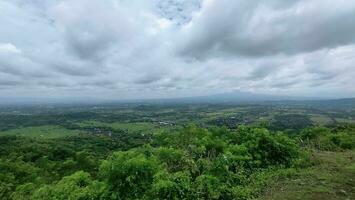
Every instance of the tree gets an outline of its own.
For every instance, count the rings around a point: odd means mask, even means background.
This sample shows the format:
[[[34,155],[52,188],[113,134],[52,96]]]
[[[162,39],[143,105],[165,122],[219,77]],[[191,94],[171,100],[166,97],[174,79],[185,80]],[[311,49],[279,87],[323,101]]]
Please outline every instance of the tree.
[[[160,166],[155,156],[148,156],[134,150],[131,150],[126,152],[116,152],[107,160],[102,164],[100,168],[100,172],[104,179],[108,185],[111,198],[116,199],[141,199],[146,197],[146,192],[150,190],[154,179],[155,174],[160,170]]]
[[[76,200],[91,200],[98,199],[104,194],[104,190],[106,186],[102,183],[97,181],[93,181],[88,173],[81,171],[79,171],[70,176],[65,177],[60,181],[56,184],[52,185],[45,185],[40,188],[33,194],[32,199],[39,200],[46,200],[50,199],[63,200],[69,200],[67,199]]]

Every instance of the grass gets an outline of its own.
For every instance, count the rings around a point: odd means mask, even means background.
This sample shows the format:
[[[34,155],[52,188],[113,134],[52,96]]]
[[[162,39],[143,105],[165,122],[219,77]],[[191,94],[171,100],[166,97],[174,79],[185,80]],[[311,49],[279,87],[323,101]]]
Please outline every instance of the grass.
[[[78,125],[82,127],[90,127],[99,126],[110,127],[114,129],[121,130],[126,130],[129,132],[148,132],[153,133],[167,128],[163,127],[157,125],[153,123],[145,122],[137,122],[129,123],[123,122],[107,123],[96,121],[86,121],[78,124]]]
[[[330,117],[324,115],[320,115],[314,114],[316,115],[312,115],[310,119],[318,125],[326,125],[332,123],[332,121]]]
[[[0,131],[0,136],[8,135],[12,135],[28,137],[37,138],[43,138],[48,139],[59,138],[69,136],[74,136],[78,135],[81,131],[69,130],[59,126],[52,126],[48,125],[46,126],[42,126],[30,127],[14,129],[9,130],[1,132]]]
[[[339,118],[335,118],[336,121],[340,123],[355,123],[355,120],[353,119],[349,119]]]
[[[299,170],[293,178],[276,181],[267,188],[261,198],[267,200],[338,200],[355,199],[355,151],[339,152],[312,152],[312,160],[313,166],[309,168]]]

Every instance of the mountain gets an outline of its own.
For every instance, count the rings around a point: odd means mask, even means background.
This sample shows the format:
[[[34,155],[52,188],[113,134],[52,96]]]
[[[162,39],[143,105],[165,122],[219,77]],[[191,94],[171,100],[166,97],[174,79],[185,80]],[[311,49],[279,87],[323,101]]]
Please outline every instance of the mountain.
[[[312,102],[317,104],[322,103],[329,105],[334,104],[340,104],[355,105],[355,98],[342,99],[328,98],[310,97],[288,96],[282,96],[265,94],[246,92],[238,91],[234,91],[234,92],[192,97],[170,98],[142,99],[120,100],[105,100],[86,97],[78,98],[9,98],[0,98],[0,105],[17,104],[17,105],[38,104],[103,104],[140,103],[168,104],[177,103],[210,103],[214,104],[223,103],[262,103],[260,102],[276,103],[307,104],[311,104]]]
[[[158,99],[140,100],[131,100],[125,102],[142,103],[250,103],[278,101],[289,101],[312,100],[324,100],[320,98],[301,97],[287,96],[278,96],[274,95],[262,94],[247,92],[236,91],[234,92],[217,94],[202,96],[191,97],[173,98],[162,98]]]

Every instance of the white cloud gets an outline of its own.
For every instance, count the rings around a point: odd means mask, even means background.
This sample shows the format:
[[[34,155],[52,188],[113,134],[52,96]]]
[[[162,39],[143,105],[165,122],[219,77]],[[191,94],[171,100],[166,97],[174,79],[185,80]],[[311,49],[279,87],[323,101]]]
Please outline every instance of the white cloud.
[[[21,50],[17,48],[17,47],[10,43],[0,43],[0,54],[12,53],[19,54],[21,53]]]

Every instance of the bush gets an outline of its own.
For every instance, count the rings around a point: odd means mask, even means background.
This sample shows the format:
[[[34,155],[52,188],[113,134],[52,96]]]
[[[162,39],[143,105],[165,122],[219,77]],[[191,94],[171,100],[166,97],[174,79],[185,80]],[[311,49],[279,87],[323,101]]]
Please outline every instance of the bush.
[[[253,166],[266,168],[273,165],[278,165],[291,166],[294,160],[298,158],[299,154],[299,150],[296,142],[285,135],[281,133],[271,134],[268,130],[264,129],[242,127],[238,129],[236,134],[239,135],[234,139],[237,144],[245,145],[246,149],[248,149],[248,153],[252,156],[251,164]]]
[[[33,194],[32,199],[41,200],[53,199],[60,200],[75,199],[86,200],[95,199],[99,199],[102,194],[103,194],[105,186],[103,183],[97,181],[93,181],[88,173],[82,172],[84,171],[79,171],[70,176],[64,178],[55,185],[47,185],[43,186],[39,189]]]
[[[146,192],[150,190],[154,179],[155,174],[159,171],[160,167],[156,157],[150,157],[138,152],[132,150],[125,152],[118,152],[114,153],[111,157],[102,164],[100,168],[100,172],[102,176],[107,183],[109,192],[114,199],[141,199],[146,196]]]
[[[304,145],[319,149],[320,150],[339,151],[337,150],[355,149],[355,129],[352,128],[352,126],[342,126],[340,127],[336,127],[332,129],[321,127],[315,127],[306,129],[302,131],[300,135],[301,143]]]

